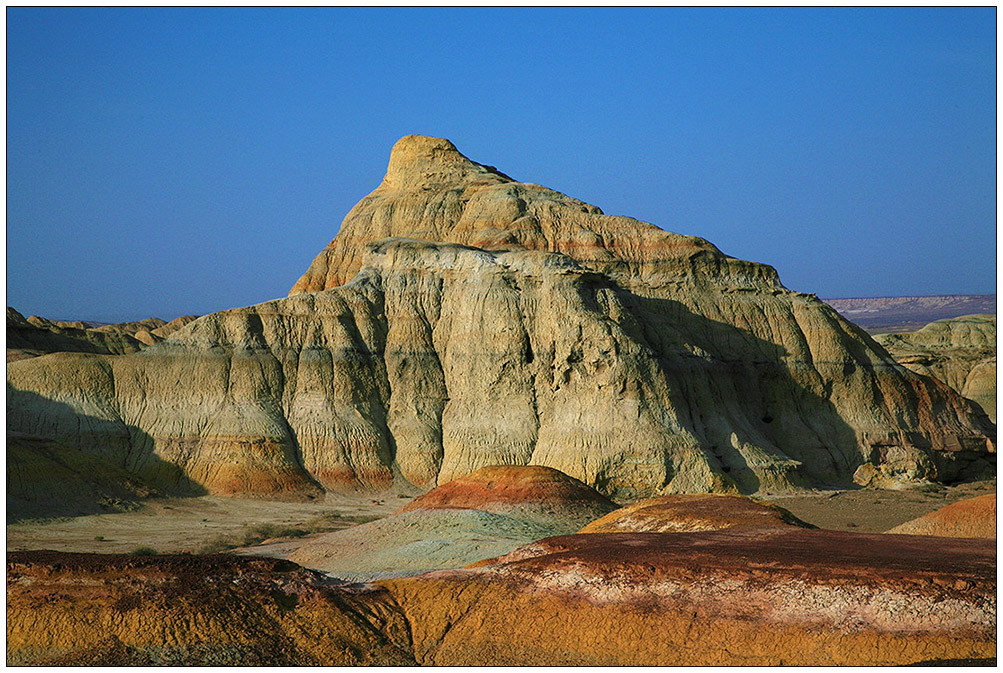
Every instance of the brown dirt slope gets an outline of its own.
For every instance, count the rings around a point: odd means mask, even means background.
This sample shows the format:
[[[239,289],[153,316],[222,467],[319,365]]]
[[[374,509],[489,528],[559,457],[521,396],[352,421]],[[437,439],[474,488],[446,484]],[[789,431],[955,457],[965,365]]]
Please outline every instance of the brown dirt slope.
[[[381,581],[401,605],[411,625],[415,657],[423,665],[892,665],[953,660],[985,660],[995,656],[995,544],[911,536],[869,535],[790,528],[739,529],[694,533],[608,533],[550,538],[527,545],[490,566]]]
[[[927,535],[948,537],[996,539],[996,495],[992,494],[968,499],[953,503],[923,516],[890,529],[887,533],[917,535]]]
[[[268,665],[412,665],[407,627],[385,590],[354,590],[283,560],[221,556],[136,556],[35,552],[13,552],[7,558],[7,665]]]
[[[771,527],[786,526],[815,527],[802,521],[786,510],[775,505],[758,502],[748,497],[719,494],[675,494],[640,501],[623,507],[585,526],[579,533],[650,532],[688,532],[717,530],[735,527]]]

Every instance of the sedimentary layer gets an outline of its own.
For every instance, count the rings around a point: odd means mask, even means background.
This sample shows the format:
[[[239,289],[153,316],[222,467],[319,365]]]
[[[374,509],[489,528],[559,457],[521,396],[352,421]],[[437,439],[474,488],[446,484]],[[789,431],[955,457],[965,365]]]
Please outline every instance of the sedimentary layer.
[[[100,452],[159,487],[267,497],[312,497],[324,490],[381,489],[405,482],[425,490],[488,465],[542,465],[560,470],[608,495],[629,499],[672,492],[763,491],[848,483],[860,469],[883,483],[950,481],[993,470],[995,427],[979,409],[937,380],[908,372],[867,335],[813,296],[783,289],[772,267],[731,258],[703,239],[675,234],[629,218],[605,216],[598,208],[470,161],[443,139],[408,136],[395,146],[384,183],[351,211],[337,237],[288,298],[207,315],[139,353],[121,357],[60,353],[8,365],[8,427]]]
[[[388,593],[376,588],[353,588],[282,560],[225,556],[137,556],[14,551],[7,558],[7,665],[164,665],[187,666],[225,665],[294,666],[414,665],[407,626]]]
[[[580,533],[653,532],[688,532],[718,530],[735,527],[764,528],[795,526],[810,528],[815,527],[802,521],[783,508],[767,503],[762,503],[744,496],[713,494],[673,494],[639,501],[620,508],[590,523],[581,529]]]
[[[995,657],[995,545],[989,542],[906,536],[869,535],[789,528],[747,528],[695,533],[603,533],[550,538],[526,546],[481,567],[381,581],[402,608],[410,625],[416,661],[428,665],[858,665],[893,665],[958,660],[985,660]]]
[[[583,525],[616,509],[616,505],[590,487],[554,469],[537,466],[490,466],[442,485],[417,498],[390,517],[321,536],[299,547],[287,558],[308,567],[324,571],[345,579],[361,580],[406,575],[443,568],[459,568],[481,559],[507,553],[521,545],[541,538],[572,533]]]

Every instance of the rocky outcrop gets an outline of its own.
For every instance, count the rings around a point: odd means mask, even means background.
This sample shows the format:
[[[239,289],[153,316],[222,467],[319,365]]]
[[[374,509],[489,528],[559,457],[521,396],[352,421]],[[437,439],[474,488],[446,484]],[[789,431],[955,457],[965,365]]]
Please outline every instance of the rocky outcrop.
[[[928,514],[895,527],[886,532],[895,534],[924,535],[947,537],[996,539],[996,495],[991,494],[958,501]]]
[[[785,290],[771,267],[727,257],[704,239],[674,234],[629,218],[606,216],[597,208],[470,161],[443,139],[408,136],[395,146],[383,184],[353,208],[334,243],[316,260],[290,297],[204,316],[140,353],[122,357],[62,354],[9,364],[8,427],[116,456],[120,464],[161,488],[201,487],[214,494],[309,498],[326,490],[383,489],[400,482],[426,490],[489,465],[541,465],[558,469],[610,496],[628,499],[673,492],[764,491],[846,483],[865,464],[897,482],[950,481],[993,469],[994,427],[982,413],[945,385],[902,368],[874,341],[813,296]]]
[[[481,559],[507,553],[521,545],[541,538],[573,533],[586,523],[616,509],[615,504],[588,486],[554,469],[537,466],[490,466],[438,487],[410,502],[390,517],[321,536],[299,547],[287,558],[307,567],[325,571],[341,578],[359,581],[406,575],[447,568],[459,568]]]
[[[149,330],[150,334],[156,339],[161,340],[166,338],[183,327],[197,319],[200,316],[188,314],[178,317],[155,328]]]
[[[794,665],[895,665],[965,660],[985,662],[996,655],[995,545],[989,542],[783,528],[743,528],[697,533],[606,533],[551,538],[527,545],[487,566],[381,581],[401,607],[411,627],[415,659],[422,665],[761,666]]]
[[[580,533],[663,532],[689,532],[718,530],[737,527],[760,528],[770,528],[786,526],[815,527],[802,521],[783,508],[767,503],[758,502],[747,497],[715,494],[677,494],[642,500],[616,510],[582,528]]]
[[[13,552],[7,558],[6,644],[8,665],[339,666],[372,665],[414,665],[406,623],[385,590],[351,587],[283,561],[222,556],[135,556],[38,552]]]
[[[982,314],[935,321],[914,332],[878,335],[874,338],[890,352],[899,363],[915,372],[935,377],[978,404],[995,423],[996,417],[996,315]]]

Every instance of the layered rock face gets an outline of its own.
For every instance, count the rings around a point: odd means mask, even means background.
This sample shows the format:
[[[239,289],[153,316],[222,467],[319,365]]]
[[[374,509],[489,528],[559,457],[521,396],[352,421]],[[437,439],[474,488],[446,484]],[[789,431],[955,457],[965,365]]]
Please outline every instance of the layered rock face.
[[[995,423],[996,417],[996,315],[980,314],[935,321],[914,332],[879,335],[874,338],[889,351],[899,363],[915,372],[935,377],[946,383],[967,398],[976,402]]]
[[[52,665],[295,666],[414,665],[406,623],[390,596],[380,589],[353,589],[284,561],[223,556],[202,557],[188,556],[147,557],[49,552],[18,552],[7,555],[7,665]]]
[[[772,268],[727,257],[703,239],[674,234],[630,218],[605,216],[595,207],[469,161],[444,139],[409,136],[396,143],[384,183],[352,209],[335,241],[320,255],[288,298],[207,315],[140,353],[121,357],[59,354],[9,365],[8,427],[102,452],[161,488],[202,488],[216,494],[311,497],[326,489],[383,489],[399,481],[428,489],[488,465],[544,465],[560,470],[608,495],[629,499],[672,492],[780,490],[848,482],[862,464],[891,481],[956,480],[991,468],[995,429],[985,415],[945,385],[902,368],[868,336],[813,296],[784,290]]]
[[[887,533],[917,535],[928,535],[950,537],[996,539],[996,497],[994,494],[975,497],[956,502],[930,513],[892,528]]]
[[[990,542],[784,528],[743,528],[697,533],[614,533],[564,536],[538,541],[482,567],[383,581],[410,622],[416,661],[433,665],[891,665],[939,661],[982,660],[995,657],[995,545]]]

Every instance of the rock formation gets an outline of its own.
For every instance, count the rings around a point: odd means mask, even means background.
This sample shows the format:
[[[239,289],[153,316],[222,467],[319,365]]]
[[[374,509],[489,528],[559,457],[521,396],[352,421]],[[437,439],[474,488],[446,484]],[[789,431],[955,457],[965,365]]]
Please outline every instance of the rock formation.
[[[442,485],[415,499],[400,509],[398,513],[422,510],[453,509],[475,509],[495,513],[516,514],[525,518],[539,518],[545,521],[556,519],[584,524],[617,509],[617,505],[591,487],[555,469],[538,466],[510,466],[500,465],[486,467]]]
[[[768,528],[787,526],[814,527],[802,521],[783,508],[767,503],[762,503],[743,496],[712,494],[674,494],[639,501],[616,510],[582,528],[580,533],[663,532],[689,532],[718,530],[737,527]]]
[[[488,465],[543,465],[558,469],[613,497],[630,499],[673,492],[780,490],[847,483],[863,465],[893,482],[953,481],[993,469],[995,428],[980,410],[938,381],[907,371],[862,331],[813,296],[785,290],[771,267],[729,257],[701,238],[676,234],[630,218],[603,215],[599,208],[472,162],[443,139],[409,135],[395,145],[384,182],[350,211],[336,239],[314,262],[288,298],[204,316],[155,345],[128,356],[60,354],[9,364],[8,427],[105,454],[158,488],[203,488],[214,494],[311,498],[326,489],[383,489],[397,482],[427,489]]]
[[[866,666],[989,660],[996,656],[996,576],[994,542],[808,530],[794,527],[742,528],[696,533],[609,533],[557,537],[535,542],[481,567],[383,581],[410,623],[415,659],[422,665],[761,666],[794,665],[843,665]]]
[[[143,345],[131,335],[113,330],[97,331],[78,321],[71,322],[53,321],[37,316],[31,316],[26,319],[12,307],[7,307],[7,358],[8,362],[49,353],[65,351],[97,353],[133,353],[142,349]]]
[[[154,317],[138,321],[108,324],[95,323],[84,321],[67,321],[51,320],[38,316],[31,316],[26,319],[12,307],[7,307],[7,362],[55,352],[81,352],[111,354],[121,354],[137,352],[147,345],[153,345],[198,317],[193,315],[180,316],[169,323]]]
[[[481,559],[506,554],[522,544],[542,538],[573,533],[586,523],[616,509],[616,505],[590,487],[556,470],[537,466],[491,466],[438,487],[417,498],[390,517],[321,536],[305,544],[289,555],[289,559],[307,567],[324,571],[344,579],[359,581],[406,575],[447,568],[459,568]]]
[[[926,535],[945,537],[996,539],[996,495],[992,494],[961,500],[918,518],[899,525],[886,532],[895,534]]]
[[[905,535],[859,534],[781,526],[678,533],[600,533],[553,537],[531,543],[479,567],[384,580],[368,586],[347,585],[281,560],[224,556],[127,556],[20,551],[7,555],[7,665],[310,665],[409,664],[469,666],[562,665],[808,666],[992,663],[996,653],[995,542]]]
[[[7,665],[333,666],[376,665],[414,665],[406,625],[391,598],[380,589],[347,589],[343,584],[283,561],[222,556],[169,556],[157,557],[47,552],[12,552],[7,558]]]
[[[891,353],[898,362],[914,372],[932,376],[946,383],[967,398],[976,402],[995,423],[996,417],[996,315],[981,314],[935,321],[914,332],[878,335],[874,338]]]

